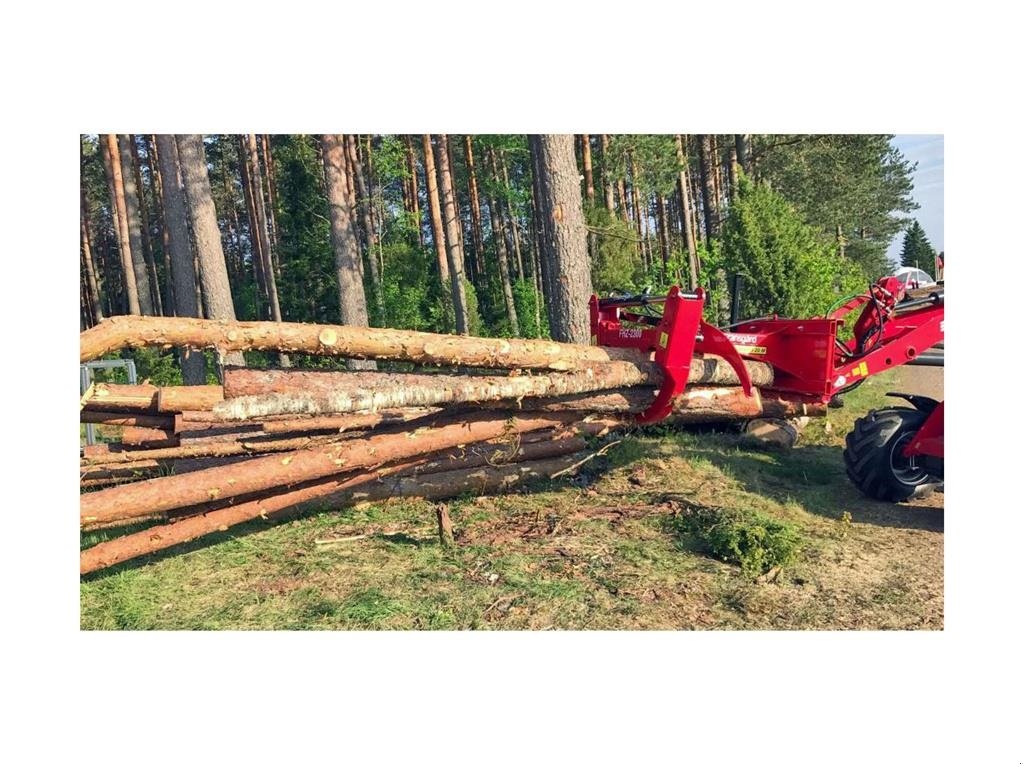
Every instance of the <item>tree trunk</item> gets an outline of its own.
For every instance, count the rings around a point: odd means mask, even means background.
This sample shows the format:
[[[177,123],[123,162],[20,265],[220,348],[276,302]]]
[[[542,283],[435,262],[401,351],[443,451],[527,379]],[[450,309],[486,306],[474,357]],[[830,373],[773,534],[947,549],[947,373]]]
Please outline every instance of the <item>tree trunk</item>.
[[[735,134],[735,145],[737,156],[737,162],[745,174],[749,174],[750,170],[749,165],[749,142],[750,138],[749,134]]]
[[[203,297],[206,308],[206,316],[214,320],[235,321],[235,314],[215,208],[210,188],[202,136],[198,134],[184,134],[176,137],[183,182],[192,222]],[[241,366],[245,364],[242,353],[227,353],[224,359],[226,364]]]
[[[467,335],[469,331],[469,318],[465,287],[463,253],[460,237],[450,165],[447,138],[447,134],[438,134],[437,139],[438,169],[438,179],[444,218],[444,227],[447,244],[448,265],[451,278],[451,287],[454,306],[456,332],[461,335]]]
[[[548,296],[548,312],[552,336],[556,340],[585,344],[589,339],[589,317],[587,298],[593,293],[591,281],[578,172],[576,167],[571,134],[545,134],[531,136],[532,151],[537,153],[545,218],[541,257],[548,263],[552,276],[552,294]]]
[[[331,240],[335,255],[336,273],[339,292],[339,303],[341,319],[347,326],[368,327],[368,315],[363,284],[362,260],[355,228],[355,213],[353,200],[348,191],[348,182],[344,151],[344,137],[338,134],[323,134],[322,140],[324,163],[331,222]],[[349,361],[350,369],[375,369],[375,364],[356,361]]]
[[[358,135],[345,135],[344,141],[349,161],[349,165],[352,169],[357,195],[357,209],[361,217],[365,238],[367,261],[370,270],[371,292],[378,317],[383,315],[383,299],[381,291],[380,273],[376,253],[377,237],[372,207],[372,195],[358,150]]]
[[[416,225],[418,245],[422,248],[424,244],[423,231],[423,224],[419,204],[418,174],[417,169],[416,154],[411,134],[405,134],[405,139],[407,168],[409,175],[409,187],[411,206],[409,210],[413,215]]]
[[[689,271],[689,290],[695,290],[699,280],[699,269],[695,234],[696,228],[693,220],[691,202],[689,193],[688,162],[685,151],[683,138],[680,134],[676,134],[675,139],[679,172],[678,187],[681,218],[681,225],[688,257]]]
[[[464,134],[464,148],[468,174],[471,220],[471,226],[474,248],[475,265],[478,282],[482,282],[485,273],[484,266],[482,222],[480,199],[475,168],[472,137],[470,134]]]
[[[738,186],[738,172],[739,168],[738,157],[738,151],[735,142],[729,149],[729,160],[728,175],[729,181],[728,198],[731,205],[735,197]]]
[[[414,440],[406,433],[377,435],[316,448],[293,452],[283,460],[277,455],[255,458],[242,464],[216,468],[111,488],[81,496],[80,515],[82,524],[105,522],[196,505],[215,500],[220,501],[281,486],[318,479],[342,472],[401,460],[425,453],[569,423],[577,418],[576,414],[525,415],[511,418],[504,414],[483,414],[479,417],[419,431]]]
[[[139,189],[136,184],[132,159],[131,138],[128,134],[118,134],[118,154],[121,170],[132,263],[138,290],[139,303],[142,314],[151,316],[156,314],[153,303],[152,289],[146,255],[147,244],[143,236],[140,217]]]
[[[615,195],[614,191],[615,187],[608,166],[609,161],[608,152],[610,141],[607,134],[601,134],[600,140],[601,146],[601,175],[604,192],[605,206],[611,217],[615,217]]]
[[[263,134],[261,138],[262,152],[267,182],[266,186],[267,198],[267,204],[266,208],[271,247],[271,252],[274,256],[274,262],[275,270],[280,273],[277,250],[278,242],[278,232],[276,222],[276,207],[277,203],[276,182],[269,134]]]
[[[159,162],[164,224],[171,263],[168,281],[173,283],[174,312],[179,318],[198,317],[198,306],[195,289],[196,277],[188,225],[187,203],[181,179],[176,141],[173,135],[162,134],[155,137]],[[205,359],[202,353],[183,347],[178,350],[182,368],[183,382],[187,385],[203,384],[206,380]]]
[[[255,190],[249,168],[248,155],[245,138],[242,134],[237,134],[239,170],[248,223],[250,254],[255,286],[254,299],[257,318],[264,318],[268,316],[263,310],[264,304],[269,309],[269,293],[265,265],[268,259],[263,249],[263,241],[259,234],[260,227],[255,198]]]
[[[96,324],[104,319],[100,295],[100,291],[93,259],[93,251],[88,214],[88,208],[85,195],[84,185],[80,192],[80,209],[82,257],[85,270],[86,284],[92,312],[92,324]]]
[[[714,237],[717,231],[717,212],[715,208],[715,200],[716,194],[715,189],[713,157],[711,142],[711,136],[707,134],[702,134],[698,137],[700,142],[700,174],[704,216],[705,235],[709,241]]]
[[[142,237],[143,255],[147,267],[151,290],[153,306],[157,315],[165,315],[162,299],[159,277],[151,241],[151,231],[150,222],[141,172],[141,160],[138,150],[138,144],[134,135],[128,135],[128,144],[130,148],[130,156],[138,198]],[[152,182],[154,172],[154,164],[150,156],[150,178]]]
[[[584,172],[584,178],[586,193],[586,199],[591,203],[595,200],[595,191],[591,150],[589,134],[581,134],[582,157],[582,161]]]
[[[428,221],[437,257],[440,281],[443,290],[450,290],[450,274],[446,243],[445,229],[442,216],[432,142],[430,134],[423,134],[422,139],[424,158],[425,177],[430,214]]]
[[[661,256],[663,274],[667,280],[668,274],[668,265],[670,253],[669,238],[669,232],[667,220],[665,198],[661,193],[658,193],[656,198],[657,206],[657,215],[656,224],[658,237],[661,250]]]
[[[173,316],[175,312],[171,258],[168,232],[166,222],[164,218],[166,206],[163,197],[163,187],[157,143],[155,134],[148,134],[147,139],[147,147],[150,159],[151,180],[151,193],[156,210],[157,223],[159,227],[163,258],[164,274],[162,301],[164,310],[162,314],[166,316]]]
[[[101,138],[101,142],[111,198],[111,212],[118,244],[122,272],[129,314],[138,315],[142,313],[140,306],[139,292],[131,250],[131,240],[129,232],[120,153],[116,134],[104,134]]]
[[[630,154],[630,173],[631,181],[630,188],[632,199],[634,221],[638,242],[637,249],[645,268],[649,268],[646,250],[646,234],[645,229],[646,213],[640,205],[639,184],[639,176],[636,161]]]
[[[255,230],[255,237],[259,243],[262,270],[265,280],[271,320],[278,322],[282,321],[273,256],[264,197],[264,189],[259,161],[259,151],[255,134],[244,134],[241,141],[245,154],[240,160],[247,168],[255,219],[252,223]],[[282,366],[287,366],[288,361],[286,356],[281,362]]]
[[[496,211],[494,199],[488,198],[488,208],[491,220],[492,238],[494,242],[504,300],[511,331],[514,336],[518,336],[520,332],[508,264],[508,256],[500,214]]]
[[[509,201],[508,192],[511,188],[507,166],[503,150],[500,154],[500,162],[505,193],[504,191],[502,198],[509,226],[507,228],[511,230],[512,247],[518,271],[518,279],[525,279],[524,265],[522,254],[521,241],[517,219]],[[494,151],[492,147],[492,164],[494,161]]]

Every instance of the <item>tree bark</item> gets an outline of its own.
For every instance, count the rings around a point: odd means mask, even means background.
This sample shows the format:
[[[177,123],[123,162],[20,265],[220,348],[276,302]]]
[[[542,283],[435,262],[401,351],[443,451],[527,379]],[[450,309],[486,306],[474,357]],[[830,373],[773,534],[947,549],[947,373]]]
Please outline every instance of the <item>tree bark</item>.
[[[465,289],[464,262],[455,202],[454,189],[451,174],[447,135],[439,134],[437,138],[438,174],[438,181],[443,211],[449,271],[451,278],[451,290],[454,304],[456,332],[460,335],[467,335],[469,331],[469,315]]]
[[[179,317],[199,317],[198,304],[196,298],[196,277],[187,217],[187,205],[179,168],[177,145],[173,135],[160,134],[155,137],[159,161],[164,223],[171,266],[168,281],[173,283],[174,313]],[[186,385],[204,384],[206,380],[205,358],[202,353],[196,353],[185,347],[179,349],[183,380]]]
[[[128,311],[132,315],[142,315],[138,288],[131,250],[131,240],[129,232],[119,147],[116,134],[104,134],[101,138],[101,143],[111,199],[111,212],[117,239]]]
[[[601,175],[604,192],[605,207],[613,218],[615,215],[615,195],[614,191],[615,187],[608,166],[609,161],[608,152],[610,141],[607,134],[601,134],[600,140],[601,150]]]
[[[84,186],[80,193],[80,213],[82,258],[85,270],[86,282],[92,313],[93,325],[104,319],[100,291],[93,259],[93,249]]]
[[[508,255],[500,213],[496,209],[494,199],[488,198],[488,208],[491,221],[492,237],[494,242],[499,272],[506,309],[511,331],[513,336],[518,336],[520,332],[508,264]]]
[[[130,157],[138,199],[141,226],[143,254],[147,269],[150,282],[152,301],[156,315],[165,315],[163,305],[159,277],[151,241],[151,233],[150,220],[141,173],[141,160],[135,135],[127,135]],[[154,165],[150,156],[150,177],[152,181],[154,171]]]
[[[471,219],[471,227],[474,249],[475,267],[478,281],[482,281],[485,272],[484,267],[482,221],[480,199],[475,168],[475,162],[473,152],[473,143],[471,134],[464,134],[464,147],[468,176]],[[518,330],[513,332],[518,335]]]
[[[174,386],[160,387],[157,394],[156,404],[158,412],[169,413],[198,410],[209,410],[224,400],[224,388],[219,385],[204,385],[200,386]]]
[[[267,205],[266,209],[272,253],[274,257],[275,270],[279,273],[280,267],[277,254],[278,234],[276,222],[276,206],[277,202],[276,185],[276,180],[270,143],[270,134],[262,134],[261,139],[263,160],[266,171],[266,179]]]
[[[682,135],[676,134],[675,139],[679,172],[678,187],[681,218],[681,224],[687,252],[689,269],[689,290],[695,290],[698,285],[699,277],[699,268],[695,234],[696,228],[693,220],[691,202],[689,193],[688,162]]]
[[[668,264],[670,253],[669,236],[669,232],[667,220],[665,197],[659,192],[656,197],[657,211],[657,217],[656,224],[661,253],[662,266],[663,274],[667,281],[668,273]]]
[[[276,322],[282,321],[276,278],[276,272],[269,231],[266,206],[264,200],[264,188],[259,161],[259,152],[255,134],[244,134],[243,141],[245,156],[240,160],[248,166],[248,175],[252,190],[256,235],[259,241],[263,272],[266,282],[266,286],[272,320]],[[288,361],[286,356],[281,362],[282,366],[287,366]]]
[[[215,208],[210,188],[202,136],[198,134],[184,134],[176,137],[184,186],[191,216],[199,265],[200,279],[207,317],[216,320],[234,321],[235,314]],[[244,357],[239,353],[228,353],[225,357],[225,364],[245,365]]]
[[[518,271],[518,279],[525,279],[524,264],[522,256],[521,239],[519,233],[519,227],[516,216],[510,204],[507,190],[511,189],[507,165],[505,158],[504,149],[499,155],[502,177],[504,183],[502,199],[508,222],[511,231],[512,249]],[[494,161],[494,151],[492,147],[492,164]]]
[[[174,429],[174,418],[170,415],[157,415],[128,413],[112,411],[93,410],[86,408],[80,412],[80,423],[89,423],[122,426],[134,426],[158,429]]]
[[[139,303],[142,314],[147,315],[156,314],[153,302],[151,285],[147,261],[145,256],[147,244],[143,236],[140,217],[139,189],[136,185],[130,136],[126,134],[118,134],[118,157],[121,168],[126,216],[133,269],[138,290]]]
[[[133,426],[126,426],[122,429],[121,444],[142,448],[155,448],[176,447],[180,444],[179,439],[172,430],[166,430],[153,428]]]
[[[584,172],[584,178],[586,193],[586,199],[592,203],[595,198],[595,191],[591,150],[589,134],[581,134],[582,157],[582,161]]]
[[[711,142],[711,136],[707,134],[702,134],[698,137],[700,144],[700,168],[701,190],[703,203],[705,234],[709,241],[714,237],[717,231],[717,212],[715,206],[716,193],[715,188],[713,156]]]
[[[651,369],[650,356],[634,349],[559,343],[543,340],[462,337],[413,331],[290,323],[240,322],[230,323],[182,318],[113,317],[86,331],[80,336],[80,361],[85,362],[125,348],[176,346],[186,345],[195,348],[216,348],[226,351],[292,351],[318,355],[404,361],[432,365],[519,369],[582,370],[598,362],[627,361],[642,369]],[[716,382],[731,385],[739,383],[730,367],[715,357],[693,358],[689,380],[694,383]],[[771,385],[772,367],[762,362],[747,361],[746,366],[754,386]]]
[[[389,373],[358,376],[344,373],[309,371],[293,373],[278,371],[228,371],[224,392],[227,399],[213,407],[215,413],[231,420],[255,420],[268,415],[291,414],[319,415],[401,408],[473,403],[478,404],[525,397],[547,397],[639,385],[650,382],[655,371],[646,372],[627,361],[594,366],[584,371],[546,374],[506,376],[477,376],[398,374]]]
[[[264,302],[268,309],[270,303],[266,264],[268,260],[264,247],[264,241],[260,234],[260,223],[256,205],[256,195],[248,159],[247,143],[243,134],[237,136],[240,175],[249,226],[249,240],[253,274],[257,290],[254,295],[257,317],[262,318],[267,316],[263,310]]]
[[[336,506],[397,496],[439,499],[458,496],[467,492],[483,493],[509,489],[528,480],[547,477],[573,466],[580,458],[575,454],[561,457],[497,467],[481,467],[469,472],[464,469],[414,477],[395,478],[390,482],[381,482],[379,472],[365,472],[355,476],[329,480],[304,488],[191,517],[105,542],[84,550],[80,556],[80,574],[86,574],[168,548],[258,517],[264,517],[305,503],[316,502],[318,506]]]
[[[542,258],[548,263],[552,276],[551,282],[552,292],[548,297],[548,313],[552,336],[555,340],[585,344],[589,339],[589,313],[585,298],[593,293],[591,281],[578,171],[576,167],[571,134],[545,134],[531,137],[532,151],[536,152],[539,160],[541,192],[545,216]]]
[[[341,472],[394,462],[429,452],[569,423],[578,416],[557,414],[508,418],[506,414],[482,414],[477,418],[418,431],[413,438],[407,433],[378,435],[291,453],[283,458],[275,455],[256,458],[243,464],[209,469],[187,475],[166,477],[103,490],[83,496],[80,503],[81,524],[104,522],[226,499],[286,485],[317,479]]]
[[[379,265],[375,252],[378,241],[372,206],[372,192],[360,157],[358,135],[346,135],[344,141],[349,160],[349,165],[353,170],[353,177],[357,194],[356,208],[361,216],[365,238],[367,261],[370,271],[371,292],[378,316],[383,314],[383,301]]]
[[[738,164],[745,174],[749,174],[750,170],[749,165],[749,142],[750,138],[749,134],[735,134],[735,144]]]
[[[417,240],[420,247],[424,246],[423,225],[419,203],[418,173],[417,168],[416,154],[411,134],[405,134],[405,139],[407,168],[409,175],[409,189],[411,206],[409,210],[413,215],[416,224]]]
[[[173,316],[176,310],[173,290],[172,263],[167,225],[165,218],[166,204],[163,197],[163,189],[162,174],[158,148],[155,134],[148,134],[147,139],[147,147],[150,159],[151,180],[151,192],[156,210],[157,223],[159,227],[163,258],[164,274],[162,301],[165,316]]]
[[[430,214],[428,221],[437,257],[440,282],[444,290],[450,290],[450,274],[446,243],[445,229],[442,216],[432,142],[430,134],[423,134],[422,139],[424,158],[425,177]]]
[[[335,255],[336,273],[338,284],[341,321],[349,326],[366,327],[369,323],[363,281],[362,261],[355,229],[354,202],[348,191],[348,180],[345,162],[343,136],[336,134],[324,134],[322,140],[331,222],[331,240]],[[350,361],[349,366],[353,369],[374,369],[375,364],[355,361]]]

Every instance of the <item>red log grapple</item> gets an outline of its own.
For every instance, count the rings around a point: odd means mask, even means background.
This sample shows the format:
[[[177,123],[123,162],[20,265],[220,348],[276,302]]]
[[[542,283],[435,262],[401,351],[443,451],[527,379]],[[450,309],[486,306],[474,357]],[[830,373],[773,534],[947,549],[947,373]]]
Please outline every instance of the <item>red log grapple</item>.
[[[745,321],[721,330],[702,319],[706,294],[701,288],[689,293],[673,286],[663,298],[645,294],[590,298],[591,343],[604,346],[633,348],[652,353],[665,378],[652,405],[636,418],[639,423],[657,422],[671,413],[673,400],[685,389],[694,355],[715,355],[732,366],[745,393],[751,395],[751,383],[744,360],[755,360],[771,364],[775,382],[763,390],[783,393],[791,399],[825,403],[861,384],[867,377],[904,364],[920,362],[920,354],[944,339],[944,290],[939,288],[920,298],[907,297],[903,284],[895,276],[877,280],[865,294],[853,297],[826,316],[792,320],[775,316]],[[884,500],[904,500],[919,486],[942,475],[943,447],[943,405],[924,397],[899,394],[914,407],[874,411],[858,422],[846,443],[847,473],[865,493]],[[842,328],[849,317],[859,311],[848,338],[843,340]]]

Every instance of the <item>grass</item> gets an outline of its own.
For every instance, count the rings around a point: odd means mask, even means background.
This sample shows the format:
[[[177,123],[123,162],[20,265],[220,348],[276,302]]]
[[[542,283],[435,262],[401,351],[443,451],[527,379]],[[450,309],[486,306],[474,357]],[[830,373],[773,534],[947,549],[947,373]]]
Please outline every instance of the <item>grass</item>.
[[[83,629],[719,629],[941,628],[943,624],[942,496],[896,506],[864,500],[846,480],[840,455],[843,438],[857,416],[884,403],[883,393],[895,387],[892,374],[872,379],[848,397],[846,407],[807,427],[801,445],[788,452],[755,449],[730,432],[668,431],[629,437],[576,480],[544,484],[524,494],[458,499],[449,504],[457,538],[454,549],[440,547],[430,504],[398,500],[351,509],[333,510],[278,524],[259,521],[82,579],[80,624]],[[680,535],[680,523],[693,509],[706,509],[800,541],[799,552],[782,557],[783,568],[765,579],[766,562],[743,567],[693,531]],[[83,547],[111,536],[114,530],[83,535]],[[315,541],[356,536],[363,538],[324,545]]]

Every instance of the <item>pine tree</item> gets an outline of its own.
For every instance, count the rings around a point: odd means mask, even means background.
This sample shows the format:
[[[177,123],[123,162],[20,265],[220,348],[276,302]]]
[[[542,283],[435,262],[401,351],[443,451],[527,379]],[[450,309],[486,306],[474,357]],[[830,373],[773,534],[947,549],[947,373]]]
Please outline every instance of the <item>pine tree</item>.
[[[935,251],[928,240],[923,229],[915,219],[905,234],[901,254],[901,265],[907,267],[914,267],[926,270],[932,269],[935,262]]]

